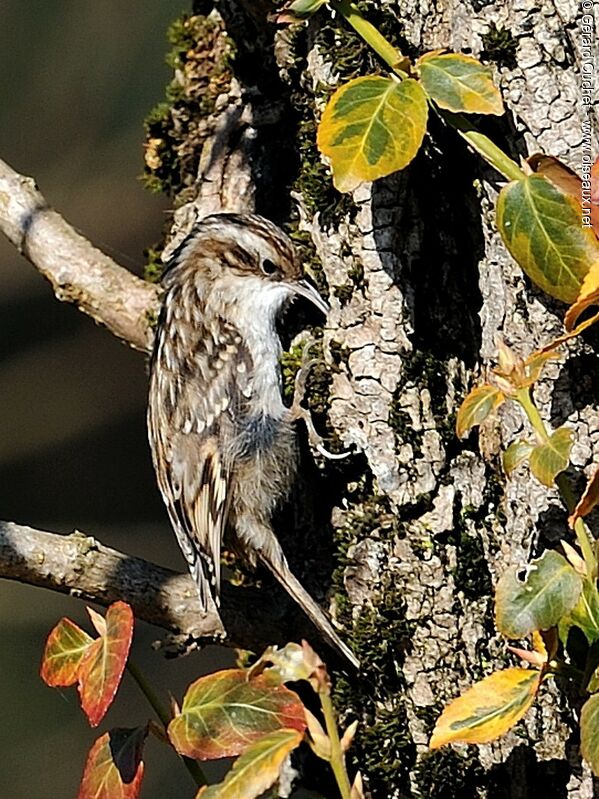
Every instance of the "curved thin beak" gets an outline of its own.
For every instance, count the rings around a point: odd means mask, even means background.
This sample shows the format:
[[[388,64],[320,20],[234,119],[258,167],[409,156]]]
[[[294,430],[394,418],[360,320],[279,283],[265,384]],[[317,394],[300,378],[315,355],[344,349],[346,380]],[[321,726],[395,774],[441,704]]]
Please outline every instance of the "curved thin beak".
[[[301,279],[289,284],[290,288],[297,294],[305,298],[311,302],[326,316],[330,312],[330,307],[321,296],[315,287],[305,279]]]

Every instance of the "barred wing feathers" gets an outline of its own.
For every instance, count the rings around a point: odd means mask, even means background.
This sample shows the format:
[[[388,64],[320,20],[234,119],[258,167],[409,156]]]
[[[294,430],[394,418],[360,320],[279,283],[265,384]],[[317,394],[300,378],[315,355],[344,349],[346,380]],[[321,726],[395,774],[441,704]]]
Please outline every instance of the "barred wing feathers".
[[[158,334],[152,366],[148,420],[150,440],[158,482],[173,528],[198,588],[202,606],[207,609],[210,592],[217,603],[220,591],[220,563],[221,545],[229,513],[231,468],[223,442],[230,437],[234,419],[240,417],[251,393],[250,374],[250,357],[234,327],[220,319],[216,330],[208,330],[201,325],[192,326],[166,312]]]

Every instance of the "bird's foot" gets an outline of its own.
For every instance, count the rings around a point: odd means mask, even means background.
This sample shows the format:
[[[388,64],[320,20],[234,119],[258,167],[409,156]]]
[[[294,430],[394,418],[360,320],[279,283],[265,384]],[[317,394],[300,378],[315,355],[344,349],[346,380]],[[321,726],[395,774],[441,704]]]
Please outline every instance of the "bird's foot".
[[[323,439],[316,431],[310,411],[301,405],[305,396],[310,369],[323,361],[319,358],[310,358],[309,353],[315,342],[312,338],[306,344],[303,351],[301,365],[296,375],[293,402],[289,410],[291,417],[295,420],[301,420],[305,423],[310,444],[325,458],[333,460],[343,459],[349,456],[352,452],[333,453],[325,448]]]

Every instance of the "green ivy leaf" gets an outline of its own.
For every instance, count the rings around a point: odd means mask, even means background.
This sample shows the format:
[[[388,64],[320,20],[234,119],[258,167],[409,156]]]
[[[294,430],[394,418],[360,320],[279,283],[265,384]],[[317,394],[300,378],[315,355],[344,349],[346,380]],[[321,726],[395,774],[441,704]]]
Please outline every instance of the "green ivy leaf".
[[[535,446],[524,440],[518,440],[511,443],[503,453],[503,468],[509,478],[520,465],[527,460]]]
[[[406,167],[417,154],[425,134],[428,110],[425,92],[417,81],[409,78],[400,82],[393,79],[376,76],[367,76],[355,79],[342,86],[334,93],[325,109],[318,130],[317,142],[319,149],[331,162],[335,187],[342,192],[350,192],[363,182],[376,180]]]
[[[502,115],[504,110],[500,92],[493,83],[492,71],[473,57],[461,54],[434,51],[426,54],[419,59],[416,64],[420,72],[423,87],[428,95],[441,108],[456,112]]]
[[[580,720],[581,751],[584,758],[589,764],[595,776],[599,776],[599,694],[594,694],[585,703],[582,708]]]
[[[548,487],[552,486],[557,475],[567,468],[569,461],[570,453],[573,443],[573,430],[563,427],[555,431],[546,443],[538,445],[531,452],[529,458],[530,469],[539,482]]]
[[[574,198],[563,193],[542,176],[533,175],[509,184],[500,191],[497,206],[497,226],[510,253],[532,281],[551,296],[568,303],[573,303],[579,295],[584,279],[593,263],[599,259],[599,242],[591,230],[580,227],[580,206]]]
[[[576,606],[582,590],[582,579],[562,555],[554,551],[545,551],[541,557],[532,561],[527,568],[525,577],[522,581],[519,576],[521,569],[514,567],[507,570],[498,581],[495,598],[495,615],[497,628],[506,637],[512,639],[522,638],[537,630],[545,630],[556,625],[560,620]]]
[[[564,620],[565,630],[569,630],[570,626],[576,626],[580,628],[585,635],[589,643],[592,644],[599,639],[599,595],[595,583],[584,578],[582,590],[580,597],[576,605]]]

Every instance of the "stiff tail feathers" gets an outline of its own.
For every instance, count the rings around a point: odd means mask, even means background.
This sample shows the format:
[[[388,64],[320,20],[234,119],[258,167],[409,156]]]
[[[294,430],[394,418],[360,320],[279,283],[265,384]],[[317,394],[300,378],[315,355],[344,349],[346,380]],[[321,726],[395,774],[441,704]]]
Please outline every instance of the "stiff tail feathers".
[[[282,586],[297,603],[331,646],[338,652],[354,671],[358,671],[360,667],[359,661],[351,650],[341,639],[335,630],[331,622],[320,607],[304,588],[291,571],[285,559],[279,559],[276,555],[272,558],[263,552],[259,552],[259,558],[273,574]]]

